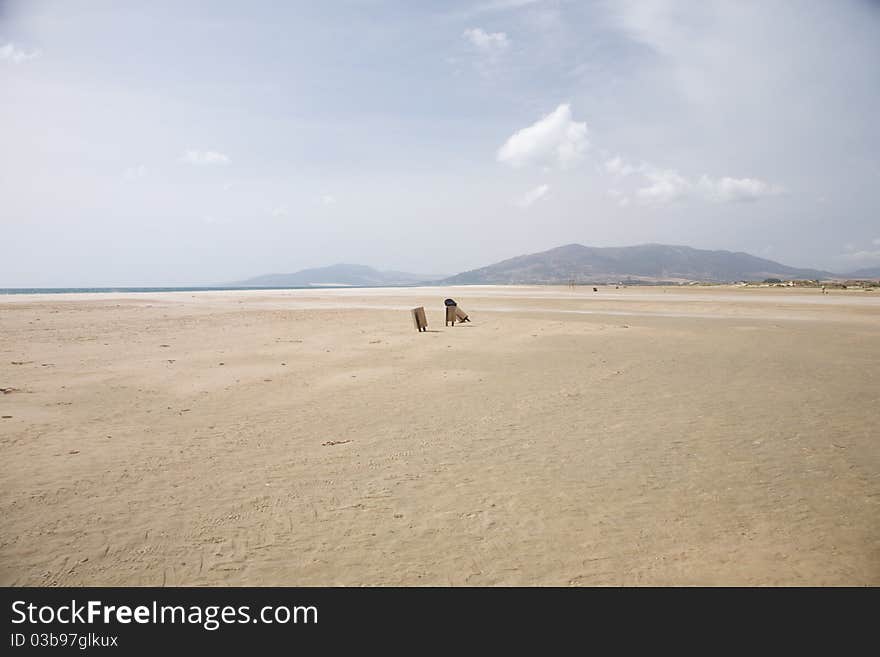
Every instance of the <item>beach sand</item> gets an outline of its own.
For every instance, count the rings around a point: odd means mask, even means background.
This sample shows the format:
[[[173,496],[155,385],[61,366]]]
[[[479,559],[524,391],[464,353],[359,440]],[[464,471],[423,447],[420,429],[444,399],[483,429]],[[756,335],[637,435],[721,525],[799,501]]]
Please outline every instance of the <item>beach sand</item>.
[[[611,288],[490,287],[0,296],[0,415],[0,512],[0,585],[880,585],[880,292],[721,288]],[[452,296],[471,317],[473,323],[444,327],[443,299]],[[422,305],[428,310],[428,333],[416,332],[408,309]]]

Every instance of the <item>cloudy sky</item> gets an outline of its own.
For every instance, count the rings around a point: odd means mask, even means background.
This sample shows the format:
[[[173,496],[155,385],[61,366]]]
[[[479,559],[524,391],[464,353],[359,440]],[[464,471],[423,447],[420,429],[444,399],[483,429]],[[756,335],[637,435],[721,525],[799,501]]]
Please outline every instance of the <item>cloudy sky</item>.
[[[601,246],[660,242],[749,252],[794,265],[847,271],[880,263],[880,3],[861,0],[826,2],[571,2],[560,0],[474,0],[470,2],[163,2],[0,0],[0,287],[209,283],[342,262],[426,273],[454,273],[508,257],[573,242]]]

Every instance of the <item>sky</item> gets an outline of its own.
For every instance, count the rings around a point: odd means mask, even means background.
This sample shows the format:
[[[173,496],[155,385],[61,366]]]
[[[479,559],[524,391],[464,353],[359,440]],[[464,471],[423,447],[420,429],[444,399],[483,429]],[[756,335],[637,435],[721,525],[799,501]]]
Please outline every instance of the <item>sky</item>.
[[[845,272],[880,264],[880,1],[863,0],[824,2],[477,0],[469,2],[224,2],[77,0],[0,1],[0,287],[161,285],[219,283],[343,262],[427,274],[451,274],[568,243],[604,246],[660,243],[743,251],[791,265]]]

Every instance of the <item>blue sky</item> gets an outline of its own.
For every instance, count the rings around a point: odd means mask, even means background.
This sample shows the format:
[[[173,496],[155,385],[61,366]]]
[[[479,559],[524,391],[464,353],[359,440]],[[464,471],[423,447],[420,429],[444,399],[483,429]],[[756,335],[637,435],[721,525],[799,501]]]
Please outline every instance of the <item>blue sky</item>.
[[[746,251],[791,264],[844,271],[880,264],[880,4],[868,2],[580,2],[509,0],[445,3],[381,2],[125,2],[32,0],[0,3],[0,287],[204,283],[344,262],[426,273],[451,273],[571,242],[602,246],[657,242]]]

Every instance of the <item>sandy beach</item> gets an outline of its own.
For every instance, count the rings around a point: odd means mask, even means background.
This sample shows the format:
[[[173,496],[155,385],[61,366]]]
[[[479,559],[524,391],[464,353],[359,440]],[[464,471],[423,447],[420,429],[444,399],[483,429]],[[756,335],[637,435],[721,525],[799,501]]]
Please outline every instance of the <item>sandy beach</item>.
[[[481,287],[0,296],[0,585],[880,585],[880,292],[715,288],[611,288]],[[443,298],[456,298],[474,321],[444,327]],[[424,305],[429,332],[416,333],[408,309]]]

